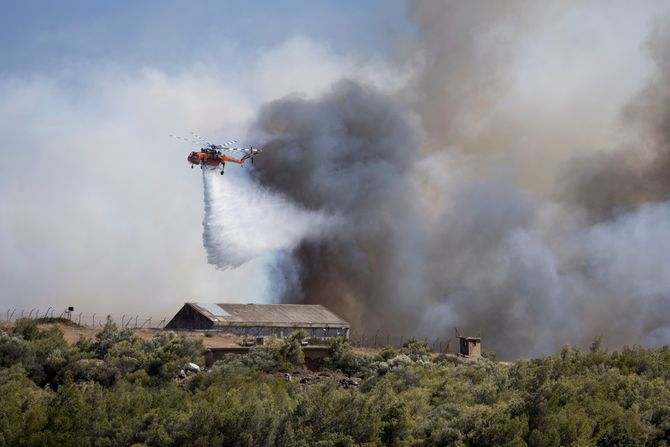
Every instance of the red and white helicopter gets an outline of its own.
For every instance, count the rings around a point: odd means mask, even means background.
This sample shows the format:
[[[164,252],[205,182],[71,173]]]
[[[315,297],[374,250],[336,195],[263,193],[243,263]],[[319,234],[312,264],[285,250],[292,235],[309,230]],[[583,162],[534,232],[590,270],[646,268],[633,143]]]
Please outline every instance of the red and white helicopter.
[[[238,141],[234,140],[221,144],[212,144],[199,135],[192,132],[193,139],[178,136],[170,134],[171,137],[187,142],[203,145],[199,151],[193,151],[188,155],[187,160],[191,164],[191,168],[195,165],[200,165],[201,169],[216,169],[220,166],[222,176],[224,173],[225,163],[230,162],[242,165],[249,159],[254,164],[254,156],[262,152],[262,149],[250,147],[247,149],[245,148],[231,147]],[[224,152],[239,152],[243,154],[241,158],[226,155]]]

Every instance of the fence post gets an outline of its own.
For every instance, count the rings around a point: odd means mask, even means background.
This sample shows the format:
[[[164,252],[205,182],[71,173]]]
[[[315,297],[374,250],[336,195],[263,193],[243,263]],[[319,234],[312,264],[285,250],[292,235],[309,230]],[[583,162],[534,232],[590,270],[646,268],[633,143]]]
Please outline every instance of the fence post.
[[[76,324],[81,325],[81,321],[82,313],[81,311],[78,317],[78,323]]]
[[[95,318],[96,314],[94,313],[92,317],[92,327],[94,330],[95,326]]]

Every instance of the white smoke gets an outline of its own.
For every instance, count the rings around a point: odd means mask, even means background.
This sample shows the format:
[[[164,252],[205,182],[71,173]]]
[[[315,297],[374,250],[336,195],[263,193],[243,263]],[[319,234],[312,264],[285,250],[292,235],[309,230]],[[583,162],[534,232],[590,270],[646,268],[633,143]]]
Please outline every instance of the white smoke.
[[[222,176],[219,171],[205,169],[203,173],[204,197],[203,241],[209,263],[222,270],[238,267],[256,258],[283,250],[292,250],[301,240],[324,236],[337,223],[337,219],[320,212],[309,211],[299,207],[281,195],[251,181],[245,173],[239,174],[229,172]],[[230,165],[229,171],[237,167]]]

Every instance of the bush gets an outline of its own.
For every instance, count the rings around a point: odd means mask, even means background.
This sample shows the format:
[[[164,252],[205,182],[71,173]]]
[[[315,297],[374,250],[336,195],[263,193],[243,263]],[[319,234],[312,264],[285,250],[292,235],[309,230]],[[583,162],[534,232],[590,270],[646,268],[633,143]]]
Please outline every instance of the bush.
[[[324,359],[323,366],[328,369],[339,370],[350,377],[354,375],[362,376],[369,375],[370,371],[369,367],[371,363],[371,359],[365,356],[354,353],[350,341],[345,337],[334,337],[329,340],[328,356]]]
[[[288,336],[286,338],[279,349],[279,353],[280,361],[284,363],[288,366],[292,365],[300,368],[304,368],[304,354],[302,348],[302,341],[310,335],[305,330],[301,329],[293,332]]]
[[[424,340],[420,339],[416,339],[414,340],[410,340],[404,343],[400,351],[401,353],[406,355],[410,357],[413,361],[424,360],[427,356],[430,351],[427,344]]]
[[[30,321],[0,332],[0,445],[137,445],[154,446],[265,445],[288,446],[334,445],[605,445],[609,446],[666,445],[670,439],[670,349],[647,350],[635,345],[614,353],[597,348],[584,351],[566,346],[559,354],[503,366],[485,358],[466,363],[452,356],[429,357],[424,342],[411,342],[398,351],[386,349],[373,359],[355,353],[347,339],[329,339],[329,351],[324,366],[365,378],[360,386],[335,374],[306,384],[286,380],[283,374],[267,374],[297,367],[303,332],[250,349],[248,354],[227,356],[208,371],[189,375],[185,380],[174,381],[174,374],[188,361],[201,362],[202,341],[164,331],[150,340],[142,340],[108,322],[94,342],[82,340],[68,347],[59,330],[38,330]]]
[[[16,321],[15,325],[12,330],[13,334],[21,337],[25,340],[29,341],[37,339],[40,333],[40,331],[35,320],[26,318],[21,318]]]
[[[97,341],[94,346],[95,351],[97,358],[103,358],[107,353],[109,349],[117,343],[133,338],[134,336],[130,329],[119,330],[117,325],[111,318],[110,316],[107,316],[106,323],[100,332],[96,334],[96,339]]]
[[[264,372],[268,373],[282,370],[286,366],[280,358],[278,348],[271,346],[257,346],[251,348],[248,354],[227,354],[213,365],[215,369],[217,369],[226,375],[241,374],[252,370]]]
[[[150,376],[155,376],[159,379],[171,379],[186,363],[191,362],[202,365],[205,361],[203,356],[204,350],[202,340],[188,337],[182,334],[177,335],[173,332],[162,332],[142,344],[142,349],[146,357],[144,367]]]

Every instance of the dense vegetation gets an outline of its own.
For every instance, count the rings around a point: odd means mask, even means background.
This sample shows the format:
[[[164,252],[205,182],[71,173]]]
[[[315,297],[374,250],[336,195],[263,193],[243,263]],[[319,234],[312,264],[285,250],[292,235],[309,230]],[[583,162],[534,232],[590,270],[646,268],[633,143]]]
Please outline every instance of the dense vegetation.
[[[305,334],[297,333],[282,341],[253,349],[249,355],[228,356],[210,370],[191,374],[179,382],[174,377],[188,361],[202,364],[202,344],[187,337],[163,332],[151,340],[143,340],[109,322],[93,341],[84,339],[69,346],[58,329],[41,330],[32,322],[24,319],[8,330],[0,330],[0,446],[125,446],[132,445],[165,446],[177,445],[220,446],[470,445],[549,446],[569,445],[626,446],[661,446],[670,443],[670,349],[650,350],[634,347],[611,353],[601,350],[597,340],[588,352],[566,347],[559,354],[503,367],[486,358],[466,363],[449,356],[431,356],[422,342],[411,342],[399,351],[388,349],[373,357],[355,354],[345,339],[332,340],[324,368],[363,378],[360,388],[341,388],[334,374],[318,383],[307,385],[287,380],[282,371],[294,371],[303,360],[299,344]]]

